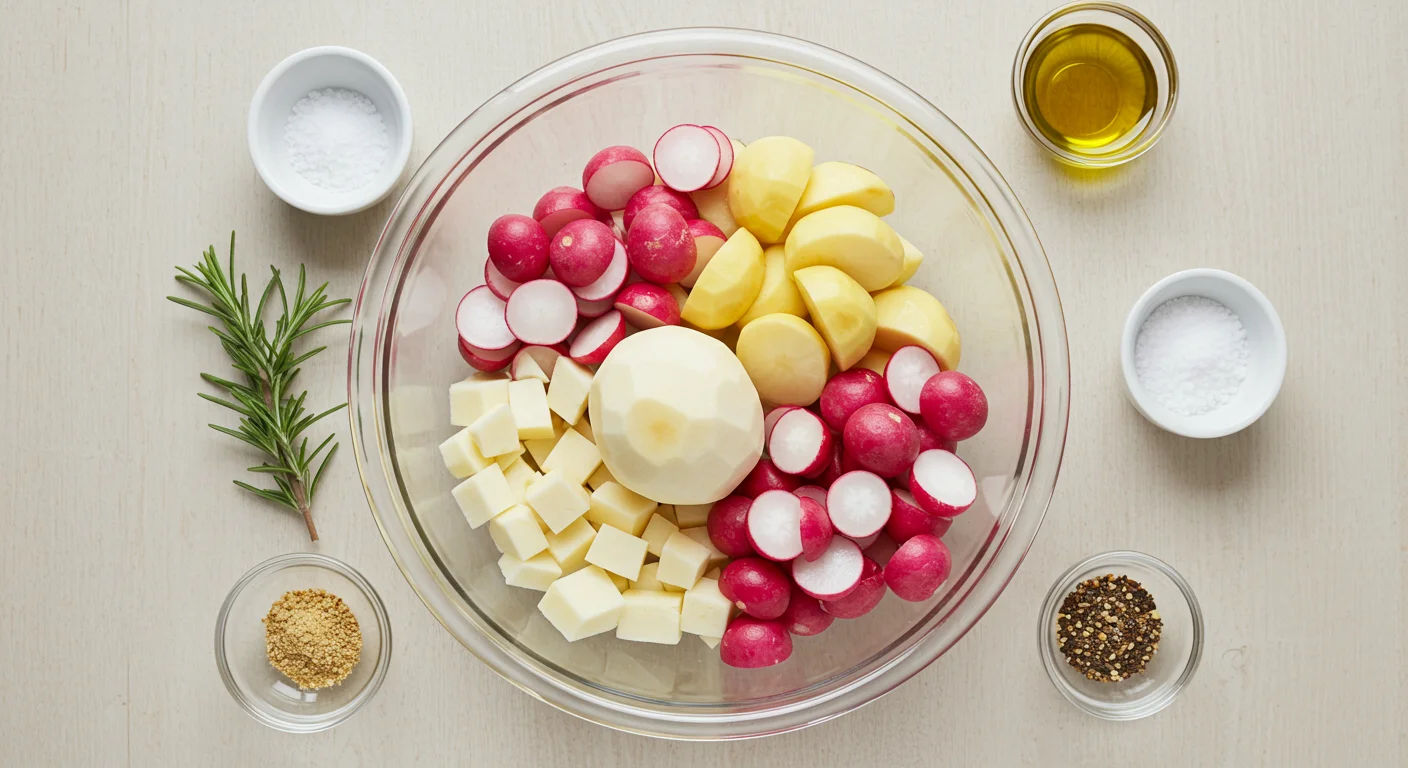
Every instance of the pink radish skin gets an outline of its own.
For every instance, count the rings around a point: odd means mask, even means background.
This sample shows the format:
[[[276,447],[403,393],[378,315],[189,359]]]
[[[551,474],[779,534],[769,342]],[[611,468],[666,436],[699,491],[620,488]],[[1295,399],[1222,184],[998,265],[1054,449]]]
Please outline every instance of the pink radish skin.
[[[798,496],[801,508],[801,515],[799,523],[799,530],[802,547],[802,557],[807,560],[815,560],[822,556],[829,546],[834,534],[834,530],[825,506],[810,497]]]
[[[587,324],[578,334],[569,348],[569,355],[576,362],[583,365],[597,365],[604,361],[612,350],[626,335],[626,323],[620,312],[613,310]]]
[[[499,350],[509,347],[516,340],[506,321],[506,302],[495,295],[487,286],[479,286],[472,289],[463,297],[456,310],[456,327],[460,340],[471,347],[486,350]]]
[[[511,364],[518,347],[515,343],[501,350],[485,350],[474,347],[468,344],[461,338],[458,343],[458,347],[461,357],[472,367],[479,371],[490,372],[501,370]]]
[[[534,208],[533,217],[543,228],[550,239],[564,226],[572,221],[587,218],[598,219],[604,212],[593,204],[583,191],[567,186],[560,186],[548,191],[539,199]]]
[[[552,240],[549,252],[549,262],[556,278],[569,287],[582,288],[590,286],[605,275],[611,265],[615,249],[619,245],[607,225],[593,219],[582,219],[565,225]]]
[[[902,411],[891,405],[877,403],[864,406],[853,413],[846,422],[843,433],[844,452],[862,467],[883,477],[895,477],[908,470],[919,452],[919,434],[912,420]]]
[[[542,346],[536,345],[524,346],[517,355],[525,355],[531,357],[541,370],[551,378],[554,372],[556,363],[560,356],[568,354],[567,346],[561,344],[550,346]]]
[[[862,547],[863,553],[883,568],[893,554],[898,549],[898,545],[885,531],[872,537],[873,541],[868,545]]]
[[[890,489],[883,479],[873,473],[864,470],[849,472],[837,479],[828,490],[827,510],[834,528],[842,534],[852,538],[866,537],[877,533],[884,528],[891,514],[892,496]]]
[[[724,664],[737,668],[751,669],[769,667],[787,660],[793,651],[791,637],[781,622],[760,620],[745,616],[740,616],[733,619],[725,630],[720,646],[720,659]]]
[[[825,488],[815,485],[808,485],[801,487],[794,491],[794,494],[802,498],[809,498],[816,502],[825,508],[826,504],[827,492]]]
[[[755,618],[767,620],[776,619],[783,615],[790,601],[791,581],[784,572],[771,562],[757,557],[744,557],[730,562],[722,571],[719,581],[719,588],[723,595],[745,613]]]
[[[901,409],[910,414],[920,414],[920,392],[929,378],[941,371],[940,366],[931,353],[922,347],[914,345],[909,345],[896,350],[886,363],[884,377],[891,400]]]
[[[714,503],[709,512],[706,524],[710,539],[716,548],[725,555],[736,558],[749,556],[755,553],[749,537],[747,522],[748,513],[753,503],[751,499],[741,496],[729,496]]]
[[[722,163],[723,153],[719,142],[710,131],[696,125],[683,124],[670,128],[658,139],[653,151],[654,166],[662,182],[670,188],[683,192],[697,191],[711,184]]]
[[[985,426],[988,414],[988,402],[983,391],[975,381],[966,375],[957,371],[946,371],[935,375],[925,382],[920,395],[922,416],[925,423],[941,439],[959,441],[971,438]]]
[[[576,300],[571,291],[561,282],[550,279],[541,279],[523,283],[508,300],[505,313],[507,325],[518,339],[528,344],[539,345],[553,345],[565,341],[575,328],[578,315]]]
[[[506,301],[512,293],[521,283],[510,280],[501,274],[491,260],[485,259],[485,283],[494,295],[502,300]]]
[[[908,491],[897,489],[892,492],[892,506],[891,515],[885,527],[885,531],[895,541],[901,544],[917,535],[942,535],[951,524],[951,519],[934,516],[923,510]]]
[[[680,325],[680,308],[674,297],[664,288],[651,283],[636,283],[622,289],[615,298],[615,308],[623,314],[631,325],[642,330],[669,325]]]
[[[734,159],[734,152],[732,143],[727,135],[717,128],[712,126],[701,126],[713,135],[721,151],[721,156],[718,168],[714,176],[704,188],[708,189],[718,186],[727,178],[731,171]]]
[[[920,507],[931,515],[950,518],[959,515],[972,506],[976,499],[976,480],[971,470],[965,462],[954,454],[941,450],[931,450],[921,453],[914,463],[910,473],[910,491]]]
[[[764,437],[765,441],[770,439],[772,430],[780,418],[788,412],[795,409],[799,408],[798,406],[784,405],[773,408],[765,415],[764,422]]]
[[[548,267],[548,248],[549,238],[541,225],[533,218],[516,214],[509,214],[498,217],[489,227],[487,238],[488,257],[503,276],[516,282],[523,282],[540,278]]]
[[[791,561],[801,555],[804,550],[801,529],[803,500],[787,491],[771,490],[758,495],[753,501],[746,518],[749,541],[754,551],[765,558],[779,562]]]
[[[886,590],[886,584],[883,571],[877,563],[868,557],[862,556],[863,560],[861,576],[855,588],[844,597],[831,600],[822,600],[822,607],[826,612],[838,618],[847,619],[859,618],[874,609],[883,598]]]
[[[827,382],[820,397],[820,409],[823,417],[832,429],[841,432],[852,414],[868,404],[889,404],[889,396],[883,377],[869,369],[857,368],[836,375]]]
[[[770,459],[762,458],[750,473],[734,491],[735,494],[757,499],[762,493],[772,490],[780,490],[790,492],[796,490],[801,484],[799,479],[778,470]]]
[[[687,222],[691,234],[694,239],[696,247],[696,260],[695,265],[689,274],[679,282],[683,285],[691,288],[708,264],[727,239],[723,232],[715,225],[705,220],[695,219]]]
[[[789,633],[799,636],[815,636],[828,629],[836,619],[821,608],[820,601],[793,585],[788,608],[779,619]]]
[[[606,269],[599,278],[587,285],[573,289],[574,294],[580,299],[591,301],[601,301],[613,298],[622,288],[630,271],[624,243],[615,240],[612,247],[612,257]]]
[[[622,215],[622,230],[628,232],[636,215],[645,208],[655,204],[665,205],[675,209],[686,221],[699,218],[696,204],[688,195],[665,186],[652,185],[642,188],[633,195],[627,203]]]
[[[945,450],[951,453],[955,453],[957,448],[957,441],[941,439],[930,430],[926,424],[921,421],[916,423],[916,427],[919,432],[921,452],[928,450],[935,449]]]
[[[901,599],[912,602],[921,602],[929,599],[949,575],[952,563],[951,555],[947,547],[937,536],[922,534],[911,538],[899,547],[884,568],[884,582]]]
[[[830,431],[820,417],[805,409],[797,408],[782,415],[768,433],[767,444],[769,456],[780,471],[793,475],[810,476],[822,471],[831,458],[833,441]]]
[[[833,454],[831,460],[819,475],[813,479],[814,484],[823,488],[828,488],[848,470],[843,468],[844,460],[844,455],[842,441],[833,439]]]
[[[625,146],[612,146],[599,151],[589,160],[583,172],[582,182],[586,195],[593,204],[606,211],[616,211],[624,208],[631,196],[641,189],[654,184],[655,174],[648,158],[636,148]]]
[[[822,601],[840,599],[850,594],[860,582],[864,568],[864,557],[859,546],[850,540],[839,536],[834,538],[821,557],[813,561],[798,558],[792,562],[792,577],[796,586],[808,595]]]
[[[610,298],[599,301],[589,301],[577,296],[575,300],[577,308],[577,311],[580,317],[590,319],[599,318],[614,309],[614,299]]]
[[[676,283],[689,274],[696,264],[697,250],[686,221],[674,208],[662,205],[651,205],[638,212],[627,234],[626,250],[630,265],[645,280],[661,285]]]

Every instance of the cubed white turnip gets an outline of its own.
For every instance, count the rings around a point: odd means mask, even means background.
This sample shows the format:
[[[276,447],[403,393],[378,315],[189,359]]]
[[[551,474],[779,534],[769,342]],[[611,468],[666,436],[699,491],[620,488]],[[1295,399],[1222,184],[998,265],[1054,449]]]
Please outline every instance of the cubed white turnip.
[[[827,381],[819,400],[821,414],[831,428],[839,433],[843,430],[848,419],[854,412],[869,404],[889,404],[889,396],[883,377],[879,374],[866,368],[855,368],[835,375]]]
[[[569,349],[569,356],[576,362],[583,365],[597,365],[604,361],[614,347],[626,337],[626,323],[620,312],[612,310],[587,324],[573,340]]]
[[[920,414],[920,393],[926,382],[941,370],[937,361],[931,353],[923,347],[915,345],[907,345],[895,351],[886,363],[884,377],[890,398],[895,405],[909,414]]]
[[[762,458],[734,491],[735,494],[755,498],[764,492],[771,490],[781,490],[791,492],[802,485],[800,479],[782,472],[767,458]]]
[[[729,557],[743,557],[754,554],[748,533],[747,516],[752,503],[752,499],[742,496],[732,495],[715,502],[709,510],[706,524],[710,539],[718,550]]]
[[[674,208],[656,204],[639,211],[627,233],[626,250],[630,265],[643,279],[661,285],[676,283],[688,275],[695,266],[697,254],[695,243],[686,221]]]
[[[910,471],[910,491],[921,508],[932,515],[951,518],[967,510],[975,502],[977,489],[975,477],[966,462],[952,453],[942,450],[929,450],[921,453],[916,459]]]
[[[552,238],[549,253],[549,262],[556,278],[569,287],[578,288],[589,286],[604,276],[611,264],[614,252],[619,244],[606,224],[594,219],[581,219],[567,224]]]
[[[921,413],[925,423],[941,439],[957,441],[969,439],[978,433],[986,423],[988,412],[988,403],[984,392],[973,379],[958,371],[945,371],[932,376],[923,386],[920,396]]]
[[[793,581],[806,594],[823,601],[842,598],[856,588],[862,576],[864,559],[860,547],[847,538],[836,536],[821,557],[811,561],[801,558],[793,560],[791,565]]]
[[[819,600],[807,594],[794,584],[787,609],[779,619],[789,633],[799,636],[816,636],[831,626],[835,618],[823,610]]]
[[[785,490],[768,490],[755,497],[746,517],[749,541],[754,551],[768,559],[783,562],[799,557],[804,551],[801,533],[802,505],[804,500]]]
[[[599,219],[604,212],[590,201],[583,191],[569,186],[560,186],[548,191],[539,199],[534,208],[533,217],[543,228],[550,238],[569,222],[586,218]]]
[[[698,209],[689,195],[661,185],[652,185],[640,189],[628,201],[622,213],[622,231],[628,232],[637,214],[650,205],[661,204],[675,209],[686,221],[698,218]]]
[[[692,219],[687,222],[691,234],[694,239],[696,248],[696,261],[694,267],[687,276],[681,279],[680,284],[689,287],[693,286],[710,261],[726,241],[727,237],[719,227],[708,221],[701,219]]]
[[[506,302],[498,297],[486,286],[478,286],[466,293],[457,307],[456,314],[456,329],[460,340],[471,347],[486,350],[503,350],[517,340],[506,322]]]
[[[601,150],[592,156],[584,168],[582,178],[583,188],[590,201],[599,208],[609,212],[623,209],[631,196],[641,189],[654,183],[655,173],[648,158],[636,148],[625,146],[612,146]]]
[[[938,537],[928,534],[921,534],[911,538],[900,545],[884,567],[884,580],[889,589],[902,599],[911,602],[921,602],[929,599],[949,575],[952,563],[950,551]]]
[[[553,345],[563,342],[575,330],[578,314],[576,300],[570,289],[561,282],[551,279],[540,279],[527,282],[514,291],[507,303],[505,313],[507,326],[517,338],[527,344],[540,345]]]
[[[622,289],[615,297],[615,308],[623,314],[628,322],[636,328],[643,330],[668,325],[680,325],[680,307],[671,293],[663,287],[652,283],[642,282],[632,284]]]
[[[826,612],[838,618],[847,619],[859,618],[874,609],[883,598],[886,588],[883,570],[872,558],[862,555],[862,565],[860,577],[854,589],[843,597],[830,600],[822,600],[822,607]]]
[[[845,536],[856,538],[869,536],[883,529],[891,514],[892,497],[890,489],[883,478],[869,471],[857,470],[842,475],[829,487],[826,507],[833,527]]]
[[[688,192],[702,189],[711,184],[722,163],[723,151],[713,133],[698,125],[682,124],[668,129],[656,142],[653,152],[654,166],[662,182],[668,187],[683,192]]]
[[[793,651],[791,637],[780,621],[761,620],[746,616],[738,616],[731,620],[720,642],[720,659],[724,664],[738,668],[760,668],[772,666],[788,659]]]
[[[829,429],[819,416],[806,409],[794,408],[781,416],[767,435],[767,445],[768,455],[779,470],[788,474],[803,476],[812,476],[820,473],[831,459],[833,438]]]
[[[485,259],[485,284],[495,295],[502,300],[506,301],[512,293],[521,283],[509,279],[499,272],[492,260]]]
[[[842,435],[846,455],[852,457],[861,467],[884,477],[895,477],[907,471],[919,452],[919,433],[909,416],[894,406],[882,403],[873,403],[857,410],[847,419]]]
[[[774,563],[759,557],[743,557],[732,561],[723,569],[719,582],[719,591],[743,612],[755,618],[769,620],[778,618],[784,613],[789,603],[792,585],[790,578]]]

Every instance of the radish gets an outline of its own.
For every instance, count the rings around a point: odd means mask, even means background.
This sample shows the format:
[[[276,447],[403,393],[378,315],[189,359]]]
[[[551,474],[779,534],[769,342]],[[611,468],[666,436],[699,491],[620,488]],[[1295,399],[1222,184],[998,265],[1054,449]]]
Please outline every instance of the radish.
[[[834,537],[827,549],[818,559],[811,561],[799,558],[792,562],[792,575],[794,583],[806,594],[819,600],[832,600],[844,597],[853,591],[861,579],[865,559],[857,545],[845,537]]]
[[[458,349],[463,360],[478,371],[489,372],[501,370],[509,365],[518,349],[517,342],[501,350],[486,350],[471,346],[461,338],[458,342]]]
[[[668,206],[656,204],[645,208],[638,212],[627,234],[626,249],[630,265],[645,280],[662,285],[676,283],[690,274],[696,264],[697,250],[686,221],[676,210]]]
[[[489,226],[487,240],[488,256],[504,277],[517,282],[523,282],[541,277],[548,266],[548,248],[549,238],[541,225],[533,218],[516,214],[508,214],[499,217]]]
[[[825,488],[815,485],[808,485],[801,487],[794,491],[794,494],[802,498],[809,498],[815,501],[824,508],[826,506],[827,492]]]
[[[457,307],[456,314],[456,327],[460,340],[474,348],[486,350],[501,350],[514,343],[515,338],[506,321],[506,304],[486,286],[478,286],[466,293]]]
[[[627,286],[615,296],[615,308],[623,314],[631,325],[643,330],[668,325],[680,325],[680,307],[671,293],[663,287],[650,283],[641,282]]]
[[[550,238],[558,232],[566,223],[585,218],[599,218],[603,212],[580,190],[567,186],[561,186],[551,189],[539,199],[534,208],[533,215]]]
[[[722,183],[728,176],[732,169],[734,158],[734,150],[732,141],[718,128],[711,126],[701,126],[713,135],[717,142],[721,152],[721,156],[718,168],[710,182],[703,188],[707,189],[715,187]]]
[[[920,534],[909,539],[898,548],[884,568],[884,582],[901,599],[912,602],[921,602],[929,599],[949,575],[952,563],[951,555],[946,545],[938,537],[928,534]]]
[[[967,510],[975,502],[977,489],[975,477],[966,462],[952,453],[941,450],[928,450],[919,455],[910,471],[910,490],[921,508],[932,515],[951,518]]]
[[[896,542],[901,544],[917,535],[942,535],[952,523],[951,519],[934,516],[923,510],[910,492],[900,489],[892,491],[892,508],[891,515],[884,529]]]
[[[821,418],[810,411],[796,407],[782,415],[767,434],[767,446],[769,456],[779,470],[789,474],[808,476],[820,473],[831,459],[833,439],[829,430]]]
[[[696,247],[696,261],[694,267],[687,276],[681,279],[680,283],[685,286],[693,286],[709,262],[726,241],[727,237],[720,228],[708,221],[701,219],[692,219],[687,222],[691,235],[694,239]]]
[[[913,414],[920,414],[920,392],[929,378],[941,371],[940,366],[931,353],[922,347],[915,345],[908,345],[896,350],[889,359],[885,367],[884,377],[891,400],[904,411]]]
[[[781,417],[791,410],[798,409],[798,406],[785,405],[772,408],[764,417],[764,436],[765,442],[770,436],[773,428]]]
[[[572,289],[578,298],[590,301],[600,301],[612,298],[624,285],[630,270],[624,244],[616,240],[612,247],[611,260],[602,275],[590,284]]]
[[[883,568],[888,562],[893,553],[898,549],[898,543],[883,531],[872,537],[865,537],[873,540],[870,544],[862,546],[863,553]]]
[[[848,537],[853,541],[863,550],[869,549],[878,541],[883,531],[880,531],[867,536],[855,537]]]
[[[890,518],[892,504],[891,491],[883,479],[874,473],[861,470],[846,473],[836,480],[828,490],[827,510],[833,525],[837,531],[851,538],[865,537],[879,532]]]
[[[536,362],[538,367],[550,378],[553,376],[556,364],[560,356],[568,354],[568,349],[563,345],[559,344],[551,346],[541,346],[537,345],[525,346],[520,350],[519,355],[529,356]]]
[[[657,140],[653,152],[655,168],[664,184],[673,189],[683,192],[695,191],[711,185],[722,164],[723,152],[720,143],[710,131],[697,125],[684,124],[671,127]]]
[[[833,440],[833,454],[830,462],[814,480],[815,485],[828,489],[835,481],[847,471],[844,467],[844,456],[842,440]]]
[[[769,620],[778,618],[785,612],[789,604],[792,585],[789,578],[773,563],[758,557],[745,557],[729,562],[722,572],[718,586],[723,595],[745,613],[755,618]]]
[[[747,524],[748,513],[753,502],[748,497],[734,495],[726,497],[714,503],[708,513],[706,525],[710,540],[721,553],[730,557],[743,557],[755,554],[749,538]]]
[[[741,495],[751,498],[756,498],[763,493],[770,490],[781,490],[790,492],[801,486],[799,479],[781,472],[775,466],[769,458],[762,458],[734,491],[735,494]]]
[[[720,659],[724,664],[738,668],[761,668],[775,665],[788,659],[793,651],[791,637],[781,622],[760,620],[743,615],[731,620],[723,635],[720,645]]]
[[[941,439],[921,421],[916,423],[920,438],[920,452],[935,449],[945,450],[951,453],[955,453],[957,448],[957,441]]]
[[[815,560],[823,554],[833,538],[834,530],[825,505],[811,498],[799,496],[801,511],[799,529],[802,546],[802,557],[807,560]]]
[[[510,370],[511,378],[515,381],[520,381],[528,379],[539,379],[546,387],[550,382],[550,376],[542,370],[533,356],[526,354],[524,348],[516,351],[512,358]]]
[[[789,492],[780,490],[770,490],[762,493],[755,498],[747,514],[746,522],[750,542],[754,550],[765,558],[781,562],[792,560],[802,554],[804,549],[801,534],[802,508],[803,500]]]
[[[925,382],[920,395],[921,411],[924,421],[937,436],[943,439],[957,441],[968,439],[977,434],[986,423],[988,412],[988,402],[983,391],[975,381],[966,375],[957,371],[945,371],[935,375]]]
[[[541,345],[557,344],[565,340],[575,328],[578,314],[575,298],[570,290],[561,282],[550,279],[540,279],[527,282],[514,291],[507,303],[505,315],[507,326],[518,339],[528,344]]]
[[[879,402],[858,408],[847,420],[843,432],[843,441],[846,454],[854,458],[860,466],[883,477],[894,477],[906,471],[919,453],[919,434],[912,420],[896,407]]]
[[[831,626],[835,619],[821,608],[820,601],[804,592],[794,584],[787,609],[779,619],[790,634],[801,636],[816,636]]]
[[[633,195],[627,203],[622,214],[622,231],[628,231],[637,213],[650,205],[661,204],[675,209],[685,220],[698,219],[698,210],[693,200],[688,195],[665,186],[652,185],[642,188]]]
[[[569,350],[570,357],[576,362],[583,365],[597,365],[604,361],[611,351],[626,335],[626,323],[620,312],[613,310],[592,321],[581,330],[573,341]]]
[[[549,262],[557,279],[569,287],[582,288],[592,285],[605,275],[612,262],[615,249],[619,245],[608,226],[594,219],[582,219],[566,224],[551,241],[549,252]]]
[[[648,158],[636,148],[625,146],[612,146],[599,151],[591,157],[583,171],[582,182],[586,195],[593,204],[606,211],[614,211],[624,208],[630,197],[642,188],[654,184],[655,174]]]
[[[872,370],[857,368],[833,376],[824,386],[820,399],[821,414],[831,428],[839,432],[843,430],[850,416],[862,407],[871,404],[889,402],[889,396],[883,378]]]
[[[614,306],[614,299],[610,298],[599,301],[588,301],[579,296],[575,298],[578,313],[582,318],[593,319],[600,317],[608,312],[613,310]]]
[[[875,561],[868,557],[862,555],[862,570],[855,588],[843,597],[830,600],[822,600],[822,607],[826,612],[838,618],[847,619],[859,618],[876,607],[883,598],[886,590],[886,584],[883,571]]]
[[[499,298],[506,301],[512,293],[521,283],[510,280],[501,273],[494,265],[492,260],[486,259],[485,264],[485,285]]]

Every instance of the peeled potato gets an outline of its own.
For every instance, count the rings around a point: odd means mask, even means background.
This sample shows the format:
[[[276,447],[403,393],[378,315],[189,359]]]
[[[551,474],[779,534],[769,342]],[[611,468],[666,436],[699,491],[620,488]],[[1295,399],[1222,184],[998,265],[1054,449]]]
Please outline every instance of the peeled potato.
[[[763,316],[776,313],[783,313],[796,316],[804,319],[808,316],[806,307],[794,283],[785,268],[784,248],[780,244],[766,247],[764,254],[765,269],[762,286],[756,299],[744,315],[737,323],[740,328]]]
[[[723,328],[715,329],[705,329],[695,325],[687,321],[683,321],[682,326],[702,333],[723,343],[731,350],[735,350],[740,332],[740,326],[736,325],[731,325]]]
[[[831,161],[818,164],[813,168],[805,189],[793,213],[789,227],[803,216],[824,208],[846,205],[858,207],[882,217],[891,214],[895,207],[895,197],[893,192],[876,174],[862,167],[843,162]]]
[[[804,268],[796,271],[793,276],[814,323],[826,342],[839,370],[844,371],[856,364],[870,348],[875,337],[877,322],[876,306],[870,295],[856,281],[840,270],[830,266],[821,265]]]
[[[873,298],[877,316],[877,328],[873,344],[878,348],[892,352],[905,345],[920,345],[933,354],[943,370],[955,370],[960,362],[961,352],[960,336],[952,319],[939,301],[927,292],[911,286],[900,286],[877,292]]]
[[[804,143],[789,137],[776,136],[758,139],[735,155],[733,168],[729,176],[728,204],[733,217],[739,225],[748,229],[762,242],[771,243],[779,241],[805,188],[811,172],[814,151]]]
[[[901,273],[904,261],[903,244],[897,233],[873,213],[854,206],[839,206],[819,210],[801,218],[792,229],[785,243],[786,267],[791,272],[817,265],[832,266],[846,273],[867,291],[874,291],[890,286]]]
[[[869,369],[880,375],[884,375],[886,366],[892,353],[873,347],[857,362],[855,367]]]
[[[905,238],[900,237],[903,249],[903,262],[902,271],[890,287],[902,285],[912,278],[917,272],[923,261],[923,254]]]
[[[823,338],[809,323],[792,314],[775,313],[763,316],[745,326],[738,337],[736,353],[763,401],[770,404],[806,406],[818,400],[828,378],[831,356]]]
[[[682,319],[702,329],[711,330],[724,328],[738,321],[757,298],[763,282],[764,270],[763,248],[747,229],[738,229],[718,250],[695,282],[681,311]]]

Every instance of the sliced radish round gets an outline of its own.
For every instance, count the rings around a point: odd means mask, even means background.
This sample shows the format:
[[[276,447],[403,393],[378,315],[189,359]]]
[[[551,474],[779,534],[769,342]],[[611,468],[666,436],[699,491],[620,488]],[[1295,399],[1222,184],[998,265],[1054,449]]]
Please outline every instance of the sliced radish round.
[[[674,208],[687,220],[698,219],[698,209],[692,198],[688,195],[665,186],[651,185],[641,189],[632,196],[621,213],[621,228],[623,232],[628,231],[637,213],[650,205],[661,204]]]
[[[908,413],[920,414],[920,393],[929,378],[941,371],[940,366],[931,353],[922,347],[915,345],[907,345],[894,352],[886,364],[884,376],[890,397],[897,406]]]
[[[615,308],[623,314],[631,325],[642,330],[669,325],[680,325],[680,307],[673,295],[663,287],[650,283],[642,282],[626,286],[614,297]]]
[[[753,501],[747,515],[747,524],[750,541],[755,551],[764,557],[781,562],[792,560],[803,553],[803,545],[800,532],[802,512],[800,498],[787,491],[771,490],[758,495]]]
[[[722,158],[720,143],[708,130],[696,125],[682,124],[669,129],[658,139],[653,151],[654,166],[664,184],[682,193],[701,189],[710,184],[719,168]]]
[[[610,311],[614,309],[614,298],[608,298],[604,300],[596,301],[588,301],[580,297],[576,297],[576,302],[578,314],[583,318],[592,319],[598,318]]]
[[[619,241],[615,242],[610,261],[606,269],[598,279],[587,285],[573,289],[574,294],[579,298],[589,301],[602,301],[612,297],[623,287],[629,272],[629,261],[624,244]]]
[[[788,474],[808,476],[820,472],[831,459],[833,437],[820,417],[808,410],[797,408],[782,415],[768,433],[767,444],[769,455],[778,469]]]
[[[472,367],[480,371],[489,372],[501,370],[511,364],[518,347],[517,342],[501,350],[484,350],[468,344],[461,338],[458,342],[458,348],[462,358]]]
[[[765,415],[764,422],[764,436],[765,442],[770,436],[773,428],[783,415],[792,410],[798,409],[799,406],[784,405],[773,408]]]
[[[521,283],[507,279],[494,265],[492,261],[485,259],[485,284],[500,299],[506,301],[512,293]]]
[[[834,535],[834,530],[829,518],[825,505],[807,497],[798,496],[801,504],[801,514],[799,526],[802,549],[802,557],[808,560],[814,560],[821,556],[829,545]]]
[[[831,543],[823,554],[815,560],[796,559],[792,563],[792,575],[794,583],[805,593],[819,600],[836,600],[849,594],[860,582],[865,559],[857,545],[845,537],[834,537]]]
[[[883,531],[866,536],[856,537],[848,537],[864,550],[868,549],[878,541]]]
[[[809,498],[817,502],[825,509],[827,501],[827,489],[816,485],[808,485],[799,488],[792,493],[803,498]]]
[[[654,184],[655,174],[648,158],[636,148],[625,146],[612,146],[599,151],[588,162],[583,172],[583,187],[589,200],[598,207],[607,211],[615,211],[624,208],[630,197],[642,188]]]
[[[583,191],[567,186],[560,186],[548,191],[538,201],[534,208],[533,218],[538,221],[548,236],[552,237],[566,224],[582,218],[599,218],[603,213],[586,195]]]
[[[456,310],[456,328],[460,339],[470,346],[486,350],[495,350],[507,348],[516,340],[506,321],[506,303],[486,286],[479,286],[470,290],[461,300]]]
[[[626,323],[620,312],[612,310],[585,326],[573,341],[569,351],[570,356],[575,362],[585,365],[595,365],[604,361],[610,352],[626,335]]]
[[[514,291],[507,303],[506,310],[507,326],[517,338],[527,344],[542,345],[558,344],[566,339],[575,328],[578,314],[575,298],[569,288],[557,280],[540,279],[527,282]]]
[[[731,171],[734,159],[733,145],[729,138],[718,128],[711,126],[701,126],[714,136],[721,152],[721,158],[714,176],[704,188],[706,189],[716,187],[726,179]]]
[[[910,490],[920,507],[930,514],[941,517],[953,517],[967,510],[975,502],[977,489],[975,477],[967,464],[953,453],[937,449],[922,452],[915,461],[910,473]]]
[[[533,345],[523,347],[519,354],[531,357],[546,375],[551,378],[555,370],[556,363],[561,356],[567,354],[567,348],[563,345],[559,344],[552,346],[545,346]]]
[[[833,483],[828,490],[827,511],[836,530],[851,538],[865,537],[879,532],[890,518],[892,503],[891,490],[882,477],[868,471],[858,470],[844,474]]]
[[[863,555],[862,572],[856,587],[844,597],[822,601],[822,609],[839,618],[848,619],[859,618],[877,606],[887,591],[883,571],[875,561]]]

